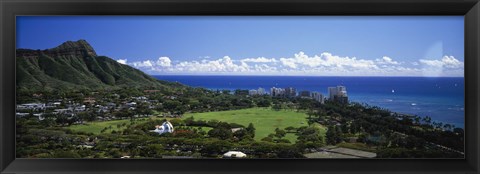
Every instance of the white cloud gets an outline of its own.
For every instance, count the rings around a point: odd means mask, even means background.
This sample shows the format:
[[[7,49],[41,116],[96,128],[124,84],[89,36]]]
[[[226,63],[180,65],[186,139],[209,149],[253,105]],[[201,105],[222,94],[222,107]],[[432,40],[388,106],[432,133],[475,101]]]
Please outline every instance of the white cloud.
[[[269,58],[271,59],[263,57],[259,57],[257,58],[249,58],[243,59],[240,61],[244,62],[248,62],[261,63],[265,63],[276,62],[278,61],[274,58]]]
[[[142,70],[155,71],[159,71],[157,72],[163,71],[169,67],[171,66],[171,60],[167,57],[161,57],[157,59],[157,61],[150,60],[140,61],[129,63],[127,64],[129,65]]]
[[[171,69],[175,71],[176,70],[183,72],[191,72],[189,73],[201,72],[248,72],[250,67],[247,63],[243,62],[239,64],[235,64],[232,59],[228,56],[226,56],[220,59],[209,61],[211,60],[191,61],[185,61],[181,62],[178,64],[174,65]]]
[[[121,59],[117,60],[118,63],[123,64],[127,64],[127,59]]]
[[[452,56],[445,56],[440,60],[436,60],[420,59],[419,62],[429,66],[438,67],[455,68],[462,68],[464,67],[464,63],[459,61],[459,60]]]
[[[296,61],[295,59],[290,58],[286,59],[288,58],[280,58],[281,63],[285,66],[293,69],[297,68]]]
[[[162,57],[158,58],[158,59],[156,63],[158,66],[165,67],[170,67],[171,65],[171,61],[169,57]]]
[[[452,56],[444,56],[442,59],[442,61],[447,68],[463,68],[465,63],[461,62]]]
[[[360,59],[355,57],[341,56],[326,52],[317,55],[309,56],[302,51],[290,57],[274,58],[256,57],[258,58],[244,58],[234,59],[228,56],[216,59],[214,58],[184,61],[172,60],[168,57],[161,57],[156,60],[150,60],[134,62],[127,64],[145,71],[151,74],[219,74],[242,75],[289,75],[342,76],[463,76],[463,63],[452,56],[445,56],[439,60],[432,60],[422,59],[407,64],[401,63],[387,56],[381,58],[369,59]]]
[[[434,67],[441,67],[443,66],[443,62],[439,60],[430,60],[420,59],[419,62],[425,65],[426,65]]]
[[[136,62],[130,63],[135,67],[139,68],[146,67],[153,67],[154,65],[154,63],[152,61],[149,60],[145,61]]]
[[[392,58],[385,56],[381,59],[376,59],[376,62],[379,64],[386,64],[397,65],[400,63],[396,61],[395,62]]]
[[[459,76],[463,76],[464,62],[459,61],[459,60],[452,56],[446,56],[439,60],[433,59],[420,59],[419,62],[423,65],[423,69],[422,70],[424,75],[427,76],[442,76],[446,75]]]
[[[360,59],[355,58],[357,57],[343,57],[330,54],[332,53],[325,52],[319,55],[316,55],[311,57],[307,55],[303,52],[299,52],[299,53],[294,55],[294,57],[290,58],[281,58],[280,60],[283,65],[287,67],[295,69],[298,67],[308,67],[313,68],[317,67],[340,68],[358,68],[362,69],[367,68],[374,69],[378,68],[374,61],[370,60]]]
[[[200,56],[197,58],[202,59],[210,59],[212,57],[208,56]]]
[[[258,72],[264,72],[262,73],[269,72],[277,72],[277,68],[276,67],[272,67],[266,64],[255,64],[254,66],[254,70]]]

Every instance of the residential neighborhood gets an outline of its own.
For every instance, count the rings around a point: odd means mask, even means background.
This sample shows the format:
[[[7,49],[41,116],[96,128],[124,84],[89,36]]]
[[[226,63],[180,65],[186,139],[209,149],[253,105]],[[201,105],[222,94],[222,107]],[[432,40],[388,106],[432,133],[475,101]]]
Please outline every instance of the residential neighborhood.
[[[149,99],[148,95],[157,92],[154,90],[145,90],[145,95],[134,96],[121,99],[119,94],[113,93],[114,94],[102,95],[97,92],[91,92],[88,96],[81,98],[57,98],[48,100],[43,103],[37,102],[17,104],[16,111],[16,117],[22,117],[32,115],[38,117],[39,120],[43,120],[46,115],[64,115],[70,120],[76,120],[72,123],[82,123],[86,120],[95,120],[102,121],[131,118],[132,116],[136,118],[152,116],[154,110],[162,107],[162,103],[154,99]],[[77,117],[82,113],[91,113],[97,116],[94,118],[83,118]],[[172,118],[182,116],[175,113],[162,113],[161,116]],[[124,111],[127,110],[134,113],[134,114],[130,116],[122,115],[122,111]],[[175,99],[175,96],[163,96],[164,99]]]

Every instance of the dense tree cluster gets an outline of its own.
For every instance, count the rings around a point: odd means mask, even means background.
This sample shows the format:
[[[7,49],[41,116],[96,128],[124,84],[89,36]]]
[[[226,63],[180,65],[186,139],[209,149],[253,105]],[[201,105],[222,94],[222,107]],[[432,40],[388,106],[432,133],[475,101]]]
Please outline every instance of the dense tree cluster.
[[[379,157],[438,157],[443,151],[449,157],[463,157],[464,145],[464,133],[463,129],[452,126],[454,125],[431,122],[431,118],[427,116],[423,118],[415,115],[409,115],[394,113],[388,110],[374,106],[370,106],[366,104],[354,103],[347,105],[342,105],[332,102],[328,102],[324,105],[311,105],[309,113],[309,118],[310,122],[317,122],[328,126],[326,137],[326,143],[333,145],[347,141],[351,138],[355,138],[359,142],[372,146],[379,153]],[[424,151],[421,153],[417,152]]]

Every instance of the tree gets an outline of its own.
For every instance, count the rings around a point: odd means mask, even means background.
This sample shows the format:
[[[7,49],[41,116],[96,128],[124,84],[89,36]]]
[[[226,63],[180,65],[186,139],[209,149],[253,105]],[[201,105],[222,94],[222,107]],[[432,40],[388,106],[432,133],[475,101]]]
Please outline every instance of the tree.
[[[195,122],[194,117],[192,116],[189,117],[184,120],[184,123],[188,126],[194,126]]]
[[[261,141],[272,142],[273,142],[273,138],[269,136],[262,138]]]
[[[257,102],[257,106],[260,107],[270,107],[271,105],[271,101],[267,99],[261,99]]]
[[[136,111],[135,109],[136,113],[136,114],[146,116],[144,115],[149,115],[153,114],[153,111],[150,109],[149,108],[148,103],[144,102],[140,102],[137,104]]]
[[[83,124],[84,120],[87,120],[90,116],[91,115],[87,112],[81,112],[77,114],[77,117],[81,124]]]
[[[248,91],[249,90],[244,90],[238,89],[234,91],[234,94],[237,95],[241,96],[245,96],[249,94]]]
[[[218,127],[220,128],[215,128],[209,131],[208,134],[211,137],[215,137],[223,140],[230,139],[233,137],[233,134],[231,130],[229,129],[224,128],[222,127]]]
[[[40,121],[40,124],[45,127],[52,127],[56,125],[55,119],[50,117],[46,118],[45,119]]]
[[[454,133],[459,135],[462,136],[463,136],[464,132],[464,129],[460,128],[454,128],[453,131]]]
[[[67,124],[69,119],[66,115],[62,114],[58,114],[56,115],[56,119],[55,121],[59,124],[61,124],[61,126],[65,126]]]
[[[205,145],[203,149],[202,147],[201,153],[202,151],[202,156],[214,156],[227,150],[231,148],[232,144],[227,141],[217,140],[213,140],[215,141],[209,141],[205,142]]]
[[[171,100],[167,101],[163,104],[163,106],[167,111],[171,113],[175,113],[178,107],[182,105],[182,103],[178,101],[174,101]]]
[[[210,120],[207,122],[207,126],[210,127],[217,127],[220,122],[217,120]]]
[[[327,144],[329,144],[333,145],[337,144],[337,141],[338,137],[337,132],[334,126],[330,125],[332,126],[328,126],[326,134],[326,140]]]
[[[224,94],[230,94],[232,92],[229,90],[222,90],[221,93]]]
[[[290,133],[292,133],[296,131],[297,129],[292,126],[288,126],[290,127],[286,127],[285,130]]]
[[[235,131],[233,134],[234,136],[240,140],[253,140],[253,136],[252,138],[251,136],[246,129],[242,129]]]
[[[276,111],[281,111],[279,110],[283,109],[282,105],[278,103],[276,104],[274,104],[272,108],[273,109]]]
[[[174,110],[174,114],[179,114],[177,115],[181,116],[186,112],[187,112],[188,109],[186,105],[179,105],[178,107],[177,105],[175,112]]]
[[[340,126],[335,126],[336,136],[336,143],[338,143],[342,142],[343,135],[342,130]]]
[[[53,158],[81,158],[81,156],[77,153],[72,151],[68,151],[59,150],[55,151],[53,156],[55,157]]]
[[[129,109],[125,108],[124,108],[119,111],[115,113],[115,116],[119,118],[129,118],[133,119],[133,114]]]
[[[344,133],[349,133],[350,132],[348,128],[348,125],[346,124],[345,124],[341,125],[340,129],[341,127],[341,132]]]
[[[319,127],[315,125],[311,125],[307,127],[300,127],[297,134],[298,136],[298,142],[297,140],[298,145],[303,147],[306,148],[314,148],[324,146],[324,140],[320,133],[320,131],[321,131]]]
[[[340,114],[335,112],[335,113],[332,114],[331,117],[337,119],[339,119],[343,116],[341,115]]]
[[[286,134],[286,132],[285,131],[278,128],[276,128],[275,131],[275,137],[280,138],[278,139],[283,138]]]
[[[251,137],[254,138],[255,136],[255,130],[256,130],[253,124],[251,123],[249,123],[249,124],[246,129],[246,130]]]
[[[427,116],[423,118],[422,121],[428,124],[430,124],[432,120],[431,117]]]
[[[311,109],[307,111],[308,119],[311,120],[312,116],[316,115],[316,112],[313,110]]]
[[[274,141],[278,142],[276,143],[292,143],[287,139],[278,139]]]
[[[186,124],[185,121],[177,118],[173,119],[171,119],[170,122],[172,125],[176,127],[177,126],[181,126]]]
[[[56,123],[55,119],[56,115],[55,114],[47,113],[41,116],[45,117],[43,118],[45,119],[40,121],[41,125],[43,125],[45,127],[51,127],[56,125]]]

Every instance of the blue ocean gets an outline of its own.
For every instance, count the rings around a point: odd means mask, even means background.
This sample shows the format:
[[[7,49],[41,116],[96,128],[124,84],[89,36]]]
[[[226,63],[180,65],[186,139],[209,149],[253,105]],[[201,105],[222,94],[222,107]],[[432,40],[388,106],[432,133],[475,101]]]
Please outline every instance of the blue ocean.
[[[339,85],[346,86],[350,102],[351,101],[377,106],[388,109],[394,112],[417,115],[422,117],[426,116],[430,116],[434,121],[452,124],[458,127],[464,127],[464,77],[322,77],[300,76],[195,76],[169,75],[167,76],[155,76],[157,79],[176,82],[195,87],[201,87],[214,90],[219,89],[226,89],[230,90],[241,89],[257,89],[260,87],[269,92],[271,87],[293,87],[297,89],[297,92],[303,90],[316,91],[328,96],[327,88]]]

